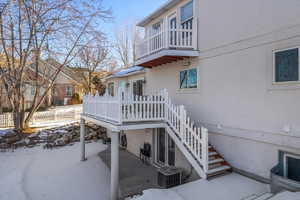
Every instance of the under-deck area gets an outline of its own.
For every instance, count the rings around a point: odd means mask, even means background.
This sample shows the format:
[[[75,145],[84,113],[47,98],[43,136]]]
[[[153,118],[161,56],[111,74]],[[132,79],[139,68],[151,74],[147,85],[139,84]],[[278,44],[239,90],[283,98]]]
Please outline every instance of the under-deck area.
[[[157,169],[149,163],[147,164],[142,162],[139,158],[125,150],[120,150],[119,158],[120,162],[119,180],[120,182],[120,195],[121,199],[130,196],[138,194],[142,194],[144,190],[152,188],[161,188],[157,183]],[[103,160],[108,167],[111,168],[111,151],[109,147],[108,149],[104,151],[99,153],[99,157]]]
[[[121,90],[114,96],[110,96],[107,92],[104,96],[94,95],[96,96],[89,95],[84,97],[83,102],[83,112],[81,118],[81,141],[82,147],[81,160],[85,161],[85,123],[90,122],[106,128],[111,139],[111,146],[109,154],[110,161],[111,171],[111,200],[117,200],[120,195],[120,187],[122,192],[121,196],[127,196],[133,193],[138,193],[142,190],[148,187],[155,188],[155,182],[156,173],[152,170],[151,175],[152,179],[140,179],[138,174],[145,175],[144,166],[131,173],[137,173],[137,176],[128,176],[128,172],[122,170],[130,169],[129,171],[133,169],[131,165],[142,165],[135,160],[129,161],[127,167],[123,165],[122,160],[124,152],[119,150],[120,138],[120,133],[124,131],[150,129],[164,128],[170,137],[199,176],[205,179],[209,176],[230,169],[230,167],[221,165],[214,169],[210,168],[209,159],[214,160],[212,163],[215,165],[215,161],[223,162],[223,159],[217,159],[209,156],[219,155],[215,152],[209,152],[208,137],[208,130],[203,127],[196,125],[187,114],[186,108],[182,105],[174,105],[171,100],[166,89],[151,95],[137,96],[128,94]],[[122,188],[126,183],[127,178],[134,179],[127,183],[128,187]],[[135,187],[130,187],[133,183]]]

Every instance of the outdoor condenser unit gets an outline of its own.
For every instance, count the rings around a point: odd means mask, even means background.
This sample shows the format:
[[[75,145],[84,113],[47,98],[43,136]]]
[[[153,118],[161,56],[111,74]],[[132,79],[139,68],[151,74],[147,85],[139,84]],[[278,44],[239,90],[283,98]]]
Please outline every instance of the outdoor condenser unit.
[[[163,167],[158,170],[158,185],[164,188],[168,188],[176,186],[181,184],[182,174],[182,170],[179,169],[174,167]]]

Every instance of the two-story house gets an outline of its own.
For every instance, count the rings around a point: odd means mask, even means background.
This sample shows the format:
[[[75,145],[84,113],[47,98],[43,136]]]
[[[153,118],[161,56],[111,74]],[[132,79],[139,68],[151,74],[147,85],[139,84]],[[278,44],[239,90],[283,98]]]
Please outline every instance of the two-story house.
[[[112,198],[118,187],[118,149],[114,146],[118,143],[117,132],[127,132],[128,143],[135,142],[137,152],[141,143],[148,142],[152,145],[152,154],[151,161],[157,166],[173,165],[185,168],[190,164],[201,178],[206,178],[232,169],[243,174],[271,184],[274,192],[282,189],[299,190],[300,180],[300,121],[298,116],[300,104],[298,100],[300,96],[299,71],[300,19],[300,2],[296,0],[255,0],[249,1],[231,0],[227,1],[205,0],[170,0],[137,24],[145,29],[145,38],[137,47],[137,57],[135,64],[146,68],[145,78],[146,84],[144,96],[122,95],[99,97],[85,97],[82,125],[85,120],[92,121],[108,128],[112,134]],[[130,139],[130,130],[139,135]],[[152,91],[163,91],[157,94]]]

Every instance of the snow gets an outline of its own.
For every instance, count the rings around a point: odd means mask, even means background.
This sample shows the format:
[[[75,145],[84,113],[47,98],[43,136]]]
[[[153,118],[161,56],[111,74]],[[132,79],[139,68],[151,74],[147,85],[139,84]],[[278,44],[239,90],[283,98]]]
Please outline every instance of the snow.
[[[154,199],[161,200],[195,200],[195,197],[200,197],[204,200],[218,200],[222,199],[239,200],[244,199],[255,194],[256,195],[261,195],[269,191],[269,186],[265,184],[260,183],[253,180],[237,174],[233,173],[232,174],[217,178],[210,181],[200,180],[179,186],[170,189],[164,190],[156,189],[150,190],[146,190],[142,196],[135,199],[138,200],[150,200]]]
[[[135,66],[131,67],[128,68],[124,69],[123,69],[113,74],[111,77],[121,77],[128,74],[138,71],[142,71],[144,68],[140,66]]]
[[[268,200],[300,200],[300,192],[295,193],[291,192],[284,192],[279,194],[278,194],[274,197]]]
[[[169,200],[185,200],[181,197],[175,192],[174,191],[165,189],[166,190],[160,189],[151,189],[144,191],[143,195],[140,197],[133,198],[136,200]]]
[[[37,128],[41,129],[46,128],[44,129],[54,128],[67,125],[70,124],[78,122],[78,120],[65,120],[63,121],[58,121],[48,122],[44,122],[34,123],[34,127]]]
[[[8,134],[6,133],[12,132],[12,129],[0,129],[0,136],[3,135]]]
[[[86,145],[87,156],[88,160],[85,162],[80,162],[80,144],[76,143],[75,145],[53,150],[44,150],[40,147],[36,147],[32,149],[19,149],[14,152],[4,153],[0,153],[0,200],[70,200],[80,200],[84,199],[95,200],[103,199],[104,200],[109,199],[110,183],[110,171],[97,155],[101,151],[106,150],[106,146],[100,143],[91,143]]]

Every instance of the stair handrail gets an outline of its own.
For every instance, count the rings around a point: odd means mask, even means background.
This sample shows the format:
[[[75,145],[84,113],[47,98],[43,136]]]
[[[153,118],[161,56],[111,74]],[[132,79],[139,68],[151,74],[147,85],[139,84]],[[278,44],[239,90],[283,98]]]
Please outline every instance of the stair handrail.
[[[170,126],[179,138],[188,149],[193,155],[196,160],[202,165],[204,172],[208,172],[209,153],[208,148],[208,129],[201,127],[196,127],[195,123],[187,115],[187,111],[183,105],[178,106],[178,105],[173,104],[166,89],[163,89],[162,94],[164,98],[165,102],[165,119],[166,123]]]

